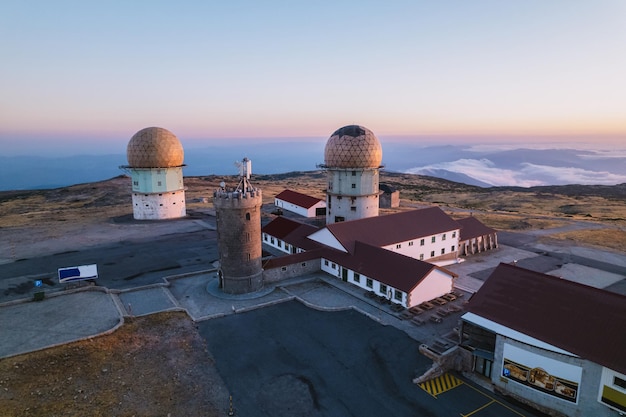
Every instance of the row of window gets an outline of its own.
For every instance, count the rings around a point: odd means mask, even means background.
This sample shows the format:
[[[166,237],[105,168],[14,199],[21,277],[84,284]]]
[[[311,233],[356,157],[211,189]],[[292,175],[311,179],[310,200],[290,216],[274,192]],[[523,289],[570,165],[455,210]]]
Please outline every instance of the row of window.
[[[430,258],[435,257],[435,252],[433,249],[430,254]],[[440,253],[441,255],[445,255],[445,248],[442,248]],[[420,260],[424,260],[424,254],[420,254],[419,259]],[[451,248],[451,252],[454,252],[455,250],[455,246],[452,246]]]
[[[425,239],[420,239],[420,246],[424,246],[425,244]],[[431,243],[436,243],[436,236],[432,236],[431,239]],[[409,241],[407,246],[412,246],[414,245],[414,241]],[[396,249],[400,249],[402,246],[402,244],[396,244]],[[452,233],[452,238],[456,238],[456,231],[455,231],[453,232]],[[446,240],[446,234],[443,234],[441,240]],[[452,251],[454,251],[454,246],[452,246]]]
[[[279,248],[282,248],[283,244],[283,240],[276,239],[273,237],[269,237],[269,239],[267,234],[263,234],[263,239],[265,242],[269,242],[273,245],[275,245]],[[285,250],[289,251],[290,249],[291,251],[291,245],[285,242],[284,244]],[[248,235],[248,241],[249,239],[249,233]]]
[[[387,285],[383,284],[384,283],[379,283],[379,293],[385,296],[389,295],[390,290]],[[399,301],[403,301],[403,292],[395,289],[393,291],[394,298]],[[367,288],[374,289],[374,280],[370,278],[366,278],[366,282],[365,283]],[[359,273],[353,272],[353,282],[357,283],[361,283],[361,277]],[[331,269],[337,269],[337,264],[333,263],[330,263]],[[324,265],[329,266],[329,261],[324,259]]]

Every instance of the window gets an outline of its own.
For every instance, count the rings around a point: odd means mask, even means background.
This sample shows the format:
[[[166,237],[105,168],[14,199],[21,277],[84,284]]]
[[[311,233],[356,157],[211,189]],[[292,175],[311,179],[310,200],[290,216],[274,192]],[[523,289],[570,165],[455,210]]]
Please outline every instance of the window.
[[[245,218],[247,219],[245,220],[249,220],[251,219],[250,214],[251,213],[246,213]]]
[[[247,261],[250,261],[251,258],[250,253],[247,253]]]
[[[408,246],[413,246],[414,242],[412,241],[411,240],[408,244]]]
[[[455,230],[452,234],[452,238],[455,238],[456,236],[456,232]]]
[[[425,245],[425,241],[426,240],[422,239],[420,241],[420,246],[424,246]]]
[[[446,240],[446,234],[443,234],[442,236],[442,240]]]
[[[246,234],[246,241],[249,242],[250,242],[250,234],[248,231]]]
[[[366,281],[366,286],[369,288],[373,288],[373,280],[371,278],[367,278]]]
[[[400,249],[401,248],[401,244],[396,244],[396,249]]]
[[[455,250],[455,246],[453,246],[455,245],[451,246],[451,252],[454,252]]]
[[[435,251],[431,251],[431,252],[430,256],[433,257],[435,256]]]
[[[285,244],[285,250],[289,251],[290,249],[290,245],[286,243]]]
[[[379,289],[380,293],[385,294],[387,294],[387,285],[381,283],[380,285],[379,283]]]
[[[616,376],[614,376],[614,379],[613,384],[616,386],[626,389],[626,380],[623,379]]]
[[[445,253],[445,248],[442,248],[441,250],[441,254],[444,255]]]
[[[160,182],[159,180],[157,183],[158,186],[161,186],[162,184],[161,180]]]
[[[435,243],[436,241],[436,237],[434,236],[432,236],[431,241],[431,243]]]
[[[282,268],[281,266],[281,271],[286,271],[287,269],[287,267],[283,266]]]
[[[356,176],[356,171],[352,171],[352,176]]]
[[[263,241],[268,241],[268,236],[264,234],[263,239],[265,240]]]
[[[402,301],[403,299],[403,293],[400,291],[396,289],[394,292],[394,298],[399,301]]]
[[[424,254],[420,254],[419,259],[420,260],[424,260]]]
[[[275,240],[272,236],[271,240],[271,244],[275,244]]]
[[[306,262],[304,262],[302,263],[301,264],[302,267],[306,267]]]
[[[326,266],[330,265],[329,264],[328,260],[324,260],[324,265]]]
[[[356,188],[356,184],[354,183],[352,183],[351,186],[351,188],[355,189]]]
[[[359,274],[355,272],[353,278],[354,282],[360,282],[360,274]]]
[[[282,241],[280,240],[278,240],[277,245],[280,249],[282,246]]]
[[[356,212],[356,208],[357,209],[354,205],[353,207],[352,205],[351,210],[352,211]]]
[[[336,269],[337,265],[334,263],[332,263],[331,266],[332,269]]]

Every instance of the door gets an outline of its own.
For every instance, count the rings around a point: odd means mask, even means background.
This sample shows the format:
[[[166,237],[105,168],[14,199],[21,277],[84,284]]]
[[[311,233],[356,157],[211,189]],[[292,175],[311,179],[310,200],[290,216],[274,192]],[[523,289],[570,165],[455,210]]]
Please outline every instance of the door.
[[[341,268],[342,270],[341,274],[342,276],[342,281],[347,282],[348,280],[348,270],[343,268]]]
[[[475,362],[474,371],[477,373],[489,378],[491,377],[491,373],[492,369],[493,361],[492,361],[488,359],[477,356],[475,356]]]

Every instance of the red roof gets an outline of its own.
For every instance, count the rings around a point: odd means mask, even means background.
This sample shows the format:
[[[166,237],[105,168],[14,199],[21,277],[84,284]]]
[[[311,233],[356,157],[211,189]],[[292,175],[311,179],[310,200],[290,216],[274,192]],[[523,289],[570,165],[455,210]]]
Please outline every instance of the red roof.
[[[431,207],[422,209],[408,211],[331,224],[326,227],[348,251],[353,251],[356,240],[375,246],[382,247],[396,243],[433,235],[459,229],[460,225],[438,207]]]
[[[353,254],[335,250],[328,250],[325,254],[326,258],[344,267],[398,289],[407,293],[411,291],[434,270],[438,269],[453,277],[457,275],[441,267],[394,252],[357,241],[355,245]]]
[[[277,238],[294,246],[307,250],[318,246],[314,242],[307,238],[307,236],[317,231],[316,227],[280,216],[278,216],[262,228],[262,232]]]
[[[325,250],[318,248],[309,251],[277,257],[271,258],[267,260],[263,263],[263,269],[271,269],[289,265],[321,258],[322,254]]]
[[[323,200],[294,191],[290,190],[284,190],[274,198],[279,199],[307,209],[312,207],[320,202],[325,201]]]
[[[468,311],[570,352],[626,375],[626,297],[621,295],[508,264],[501,263],[493,272],[476,294],[471,299],[467,307]]]
[[[461,225],[460,236],[460,241],[465,241],[470,239],[488,235],[496,233],[496,230],[487,226],[474,217],[469,217],[465,218],[456,220]]]

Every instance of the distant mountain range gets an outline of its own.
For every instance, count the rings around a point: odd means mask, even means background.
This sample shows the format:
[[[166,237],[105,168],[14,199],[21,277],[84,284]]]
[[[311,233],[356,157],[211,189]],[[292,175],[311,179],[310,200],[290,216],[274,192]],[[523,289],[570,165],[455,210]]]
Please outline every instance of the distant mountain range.
[[[567,149],[530,149],[521,147],[514,149],[501,149],[467,145],[422,146],[411,143],[383,143],[383,163],[388,171],[421,174],[481,187],[506,186],[528,187],[546,185],[584,184],[593,185],[612,185],[626,183],[626,151],[611,151]],[[289,143],[254,143],[186,149],[184,175],[188,176],[217,175],[234,175],[238,172],[234,163],[248,156],[252,161],[254,174],[274,174],[283,172],[315,170],[324,160],[324,143],[294,141]],[[73,184],[98,181],[114,177],[124,173],[120,167],[127,164],[126,155],[122,153],[111,155],[80,155],[68,157],[46,157],[24,156],[0,157],[0,190],[40,189],[61,187]]]

